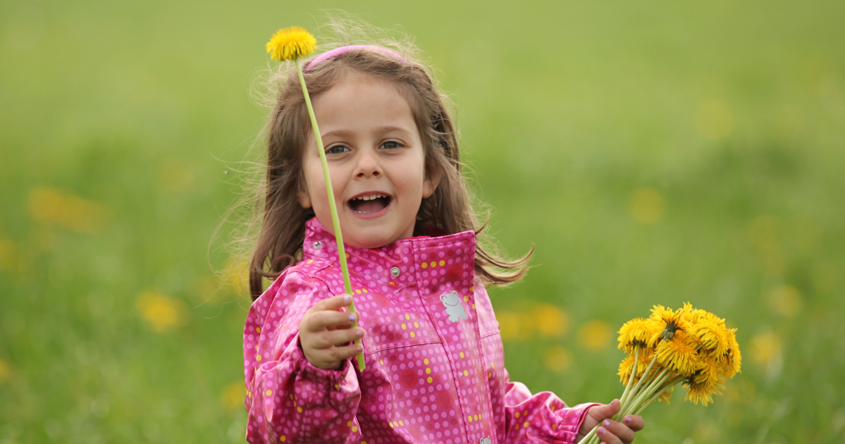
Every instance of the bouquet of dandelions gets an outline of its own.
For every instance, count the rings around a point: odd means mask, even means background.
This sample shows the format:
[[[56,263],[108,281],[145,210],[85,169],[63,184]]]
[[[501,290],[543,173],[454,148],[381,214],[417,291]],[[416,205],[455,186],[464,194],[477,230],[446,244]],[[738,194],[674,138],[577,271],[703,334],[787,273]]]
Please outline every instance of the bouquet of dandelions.
[[[624,324],[619,331],[619,348],[628,354],[619,367],[620,380],[625,386],[621,399],[621,409],[613,419],[618,420],[629,414],[639,415],[642,410],[656,400],[668,403],[675,385],[682,383],[687,392],[685,400],[706,405],[713,402],[712,394],[720,395],[726,381],[740,371],[741,357],[735,334],[737,329],[727,329],[724,320],[709,312],[694,308],[687,302],[682,309],[672,310],[660,305],[654,306],[648,319],[636,318]],[[585,444],[598,444],[600,440],[597,434],[598,424],[581,442]]]

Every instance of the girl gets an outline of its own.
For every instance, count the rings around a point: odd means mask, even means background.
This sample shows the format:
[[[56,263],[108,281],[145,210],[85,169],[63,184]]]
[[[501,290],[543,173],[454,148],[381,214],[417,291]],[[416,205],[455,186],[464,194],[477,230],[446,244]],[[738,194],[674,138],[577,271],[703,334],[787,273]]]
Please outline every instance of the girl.
[[[289,66],[269,122],[268,161],[261,230],[252,261],[250,283],[253,299],[243,332],[248,442],[416,443],[421,442],[456,443],[577,442],[601,420],[599,435],[607,443],[630,443],[644,421],[635,415],[618,422],[608,420],[620,409],[618,400],[608,405],[586,404],[570,407],[550,392],[532,395],[523,384],[509,381],[498,327],[485,286],[512,283],[523,277],[530,254],[514,262],[505,261],[475,242],[480,231],[460,171],[456,130],[428,71],[404,51],[395,52],[376,46],[346,46],[324,53],[305,64],[304,73],[323,138],[347,253],[354,295],[344,294],[321,165],[298,79]],[[367,368],[360,373],[351,359],[362,350]],[[261,276],[276,278],[262,294]],[[360,312],[348,311],[352,295]]]

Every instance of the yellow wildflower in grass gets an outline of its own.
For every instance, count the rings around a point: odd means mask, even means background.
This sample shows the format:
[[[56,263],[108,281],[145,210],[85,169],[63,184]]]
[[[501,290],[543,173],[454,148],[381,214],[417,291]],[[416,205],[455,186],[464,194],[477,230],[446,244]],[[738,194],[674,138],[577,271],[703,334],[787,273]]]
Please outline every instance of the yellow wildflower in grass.
[[[17,248],[13,241],[7,239],[0,235],[0,270],[12,270],[17,262]]]
[[[81,198],[65,191],[46,186],[37,186],[30,192],[29,201],[29,208],[30,216],[37,222],[45,224],[53,224],[72,231],[87,233],[96,233],[108,217],[108,211],[100,204],[93,201]]]
[[[756,335],[751,341],[751,351],[753,360],[758,363],[765,365],[767,365],[780,356],[782,349],[780,336],[773,332],[766,332]]]
[[[0,383],[4,383],[9,377],[11,373],[10,369],[8,365],[5,361],[1,360],[0,361]]]
[[[572,361],[572,354],[568,349],[558,346],[551,346],[544,352],[543,362],[546,368],[556,372],[561,372],[570,368]]]
[[[629,199],[629,210],[633,218],[639,222],[645,224],[649,224],[657,222],[664,217],[665,209],[665,200],[662,194],[657,189],[651,188],[641,188],[632,193]]]
[[[559,337],[567,332],[569,325],[569,319],[567,314],[562,310],[556,306],[548,304],[541,304],[533,310],[532,315],[536,329],[542,335],[552,337]]]
[[[151,292],[147,292],[140,294],[136,301],[136,307],[139,313],[149,328],[156,332],[164,332],[181,326],[187,323],[189,316],[189,311],[185,303],[180,300],[167,297],[157,293]]]
[[[532,332],[533,324],[531,317],[523,313],[504,311],[499,311],[496,315],[500,330],[500,334],[503,340],[524,340],[531,336]]]
[[[777,313],[784,316],[794,317],[799,313],[802,305],[801,295],[798,289],[789,285],[783,285],[772,290],[769,295],[770,307]]]
[[[224,285],[236,293],[247,293],[249,288],[249,262],[247,258],[243,257],[236,257],[232,256],[227,260],[223,270],[219,277]]]
[[[581,344],[586,348],[592,350],[597,350],[605,348],[608,346],[612,338],[612,330],[610,326],[607,322],[600,320],[593,320],[585,323],[579,330],[578,337]]]
[[[268,52],[273,60],[283,61],[297,59],[305,57],[313,53],[316,48],[316,39],[304,29],[296,26],[281,29],[273,35],[271,39],[266,45],[267,54]]]
[[[234,381],[226,385],[221,395],[221,404],[228,409],[232,410],[236,408],[243,408],[245,399],[246,391],[245,386],[243,381]]]

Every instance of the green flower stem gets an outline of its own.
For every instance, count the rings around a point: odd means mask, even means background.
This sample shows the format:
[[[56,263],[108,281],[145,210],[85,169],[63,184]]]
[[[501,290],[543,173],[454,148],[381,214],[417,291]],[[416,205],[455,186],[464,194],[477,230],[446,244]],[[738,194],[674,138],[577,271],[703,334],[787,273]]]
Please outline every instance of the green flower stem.
[[[630,393],[625,403],[622,404],[620,410],[620,414],[615,415],[613,420],[617,420],[622,412],[626,411],[626,409],[630,404],[631,399],[636,398],[644,381],[651,382],[654,376],[653,374],[651,379],[649,377],[650,373],[655,364],[657,360],[657,355],[655,355],[642,377],[637,383]],[[634,367],[636,368],[639,364],[637,362]]]
[[[652,397],[655,393],[659,394],[663,392],[656,389],[661,386],[667,380],[672,377],[671,369],[666,368],[656,377],[652,381],[648,386],[641,391],[638,395],[625,409],[621,410],[619,417],[623,417],[638,409],[648,398]]]
[[[620,399],[621,405],[624,405],[629,395],[633,380],[636,374],[637,369],[639,364],[638,359],[639,347],[635,347],[635,355],[634,364],[632,367],[631,375],[627,384]]]
[[[669,380],[669,381],[665,383],[657,390],[654,393],[649,399],[633,412],[634,415],[638,415],[651,403],[658,399],[661,394],[675,385],[684,380],[684,376],[679,376]]]
[[[633,397],[636,393],[636,390],[631,390],[633,385],[633,381],[636,374],[639,363],[638,359],[639,347],[635,347],[635,358],[633,367],[628,382],[620,399],[621,406],[620,407],[620,412],[622,412],[625,406],[626,401]],[[582,439],[581,444],[598,444],[600,440],[597,434],[597,430],[601,424],[599,423]],[[618,420],[618,414],[612,419]]]
[[[338,251],[344,284],[345,292],[352,297],[352,291],[342,234],[330,177],[327,161],[321,136],[311,102],[300,64],[298,59],[294,59],[295,64],[300,81],[318,149],[327,190],[328,200]],[[363,352],[357,355],[359,371],[363,371],[365,367]],[[357,311],[354,306],[354,298],[350,303],[350,311]],[[361,344],[361,339],[356,339],[355,344]],[[357,320],[352,327],[357,327]]]
[[[597,425],[586,435],[584,437],[579,443],[580,444],[596,444],[600,441],[598,438],[597,434],[597,430],[600,424],[598,425]]]

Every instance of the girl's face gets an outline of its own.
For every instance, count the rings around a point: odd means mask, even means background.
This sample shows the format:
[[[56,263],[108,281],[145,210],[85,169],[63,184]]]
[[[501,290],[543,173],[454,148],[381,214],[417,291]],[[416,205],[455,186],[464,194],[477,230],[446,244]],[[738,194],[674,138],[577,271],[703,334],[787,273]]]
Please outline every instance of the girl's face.
[[[313,100],[313,106],[326,152],[336,205],[345,243],[356,247],[375,248],[412,236],[417,215],[422,199],[431,196],[437,185],[438,180],[426,177],[424,170],[424,148],[410,106],[394,83],[353,72]],[[300,204],[305,208],[313,208],[318,219],[329,232],[334,231],[329,208],[325,183],[316,142],[312,133],[307,143],[303,157],[303,168],[306,186],[297,196]]]

